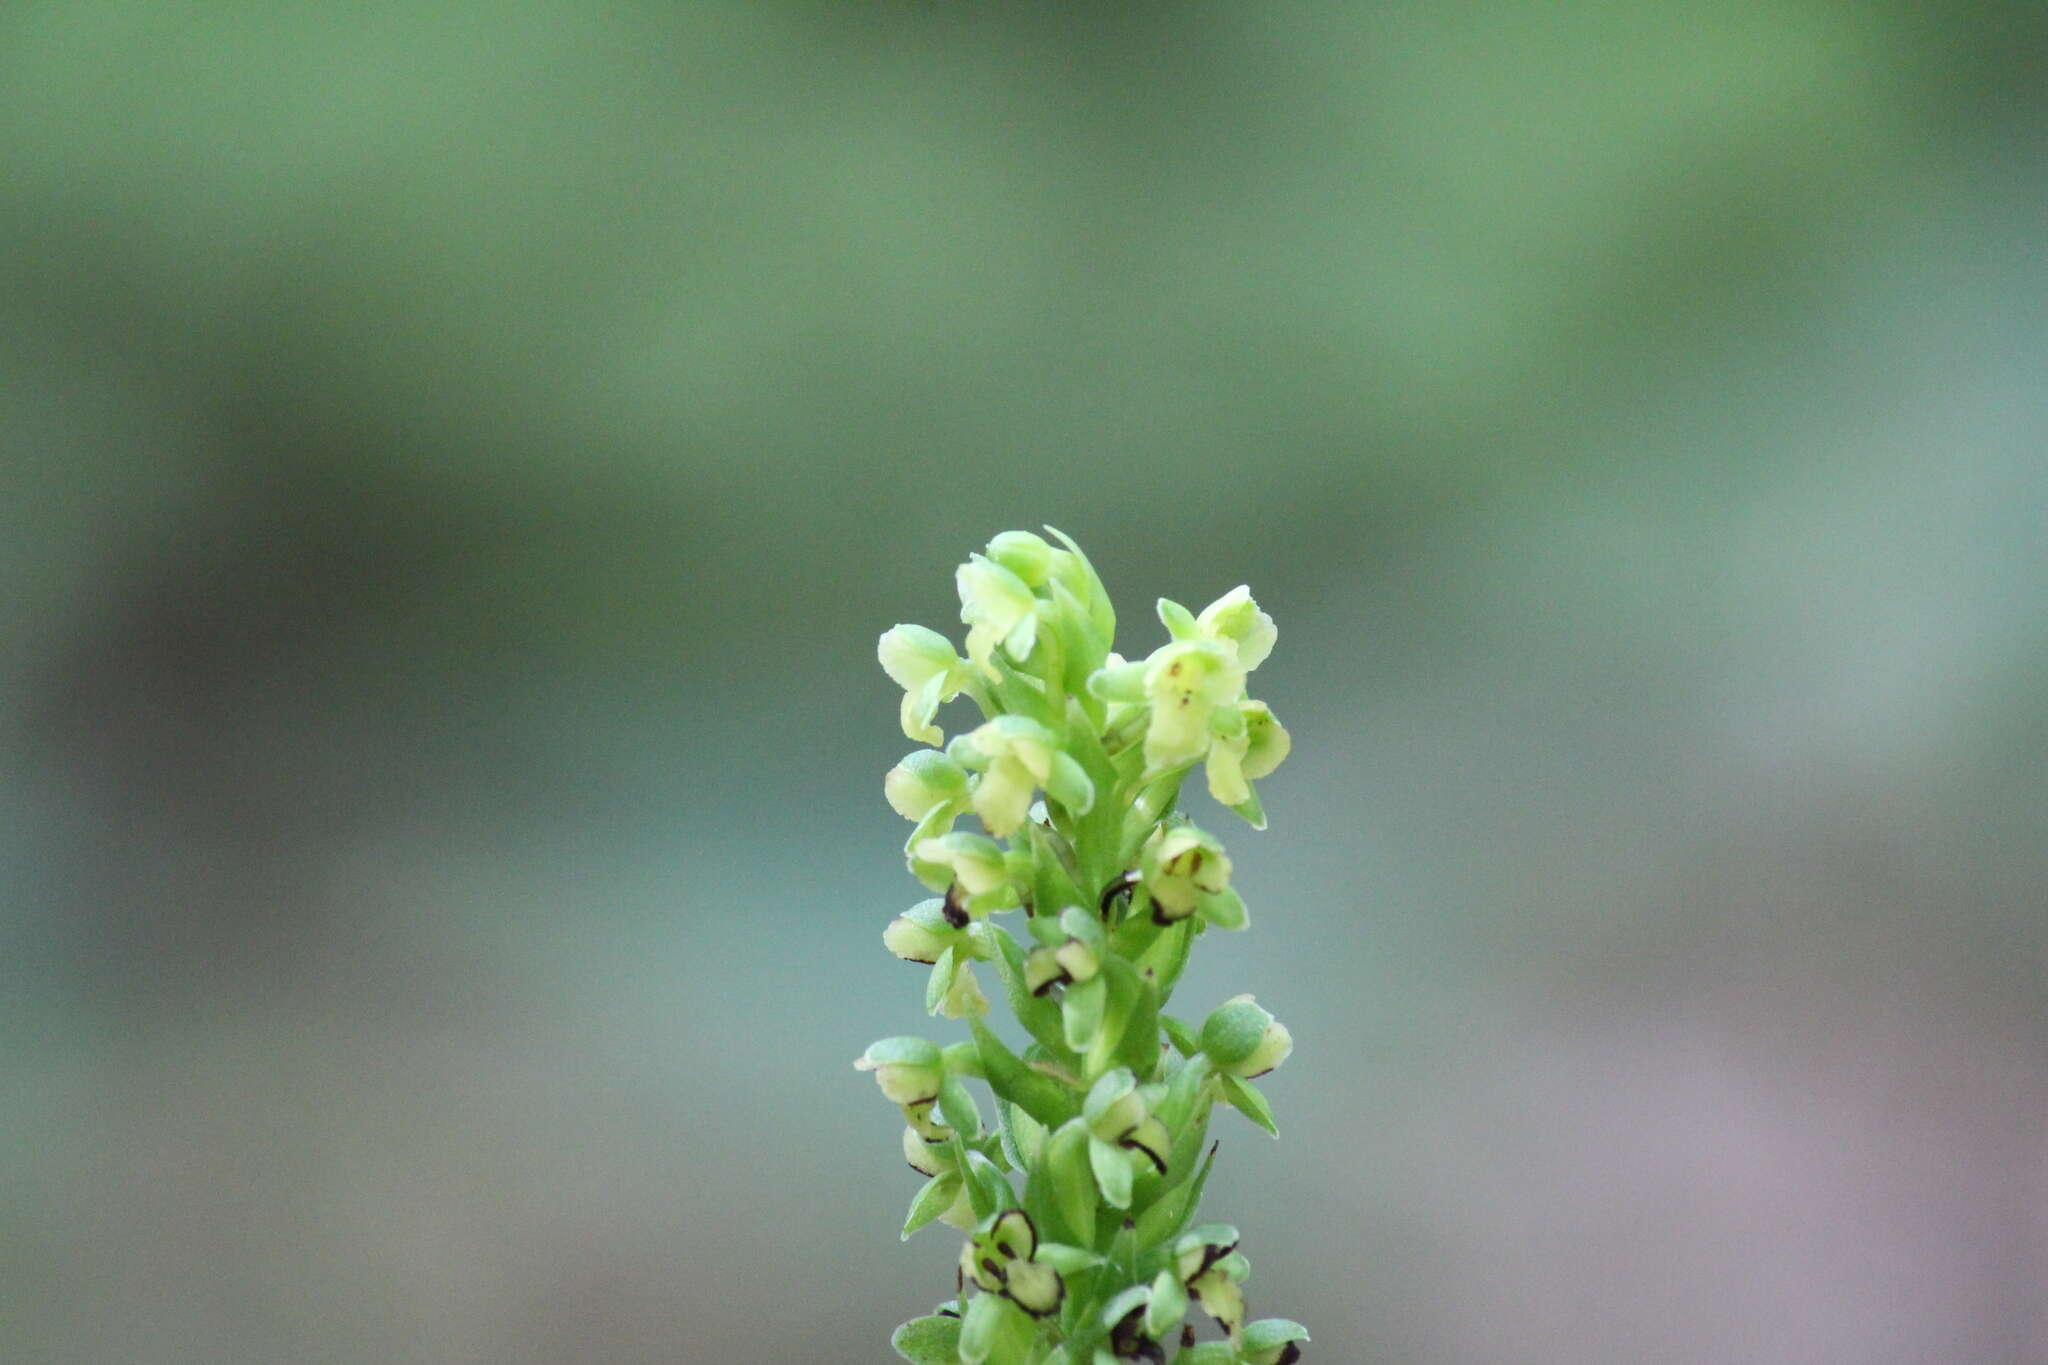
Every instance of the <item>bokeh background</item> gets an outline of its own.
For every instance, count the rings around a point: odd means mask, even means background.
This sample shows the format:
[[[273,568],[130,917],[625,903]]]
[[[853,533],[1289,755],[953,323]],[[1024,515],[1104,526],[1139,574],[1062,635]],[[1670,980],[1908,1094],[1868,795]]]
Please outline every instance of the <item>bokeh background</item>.
[[[880,1362],[888,1329],[948,1291],[953,1242],[894,1233],[915,1181],[895,1155],[896,1116],[846,1064],[871,1037],[928,1027],[878,930],[914,898],[878,779],[905,748],[873,638],[898,619],[953,629],[952,565],[998,529],[1056,523],[1094,553],[1141,653],[1159,593],[1196,605],[1248,580],[1283,631],[1259,686],[1297,736],[1258,836],[1220,816],[1255,923],[1190,973],[1185,1012],[1254,989],[1301,1041],[1272,1086],[1285,1140],[1229,1125],[1209,1207],[1247,1229],[1253,1311],[1308,1321],[1322,1362],[2033,1365],[2048,1359],[2048,351],[2042,11],[2027,3],[915,5],[11,0],[0,35],[0,1359],[77,1364]]]

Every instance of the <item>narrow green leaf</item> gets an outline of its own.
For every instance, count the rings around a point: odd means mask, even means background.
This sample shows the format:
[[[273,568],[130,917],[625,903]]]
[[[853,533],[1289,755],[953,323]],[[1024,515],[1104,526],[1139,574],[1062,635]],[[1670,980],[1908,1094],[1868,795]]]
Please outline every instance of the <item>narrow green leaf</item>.
[[[1157,615],[1174,640],[1181,641],[1198,638],[1200,634],[1199,627],[1192,613],[1184,606],[1167,598],[1161,597],[1157,603]]]
[[[1065,1227],[1066,1236],[1059,1240],[1092,1244],[1095,1227],[1097,1193],[1090,1165],[1088,1149],[1089,1137],[1081,1121],[1075,1119],[1051,1134],[1045,1146],[1045,1174]],[[1035,1188],[1039,1182],[1033,1179],[1029,1184]]]
[[[913,1198],[901,1234],[902,1240],[908,1240],[913,1233],[937,1219],[957,1198],[961,1188],[961,1179],[955,1172],[947,1172],[928,1181]]]
[[[970,1150],[965,1153],[968,1192],[977,1217],[982,1218],[1017,1206],[1014,1187],[990,1159],[979,1152]]]
[[[1191,1057],[1201,1049],[1195,1036],[1184,1022],[1172,1016],[1163,1013],[1158,1016],[1161,1027],[1177,1051],[1184,1057]]]
[[[1261,1092],[1248,1082],[1231,1075],[1221,1075],[1220,1079],[1224,1094],[1230,1103],[1274,1137],[1278,1137],[1278,1130],[1271,1107]]]
[[[928,1015],[934,1015],[938,1013],[947,991],[951,988],[959,965],[954,946],[949,946],[942,951],[929,976],[925,996],[925,1005]]]
[[[1056,1127],[1078,1112],[1079,1102],[1070,1089],[1051,1077],[1031,1069],[1002,1043],[978,1018],[970,1018],[969,1024],[989,1082],[999,1097],[1017,1104],[1034,1118],[1049,1127]]]
[[[1158,1024],[1158,995],[1152,984],[1137,974],[1126,964],[1120,961],[1116,965],[1130,980],[1130,999],[1121,1037],[1116,1046],[1115,1059],[1130,1068],[1142,1081],[1155,1076],[1163,1059]]]
[[[946,1122],[968,1142],[976,1141],[982,1136],[983,1130],[979,1112],[971,1094],[956,1076],[948,1075],[941,1081],[938,1100],[939,1109]]]

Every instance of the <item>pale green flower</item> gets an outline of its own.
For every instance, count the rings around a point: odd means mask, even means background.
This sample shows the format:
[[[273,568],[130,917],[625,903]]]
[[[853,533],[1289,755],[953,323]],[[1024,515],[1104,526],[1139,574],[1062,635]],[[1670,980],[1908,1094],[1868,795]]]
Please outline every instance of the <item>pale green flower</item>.
[[[1162,924],[1182,919],[1202,908],[1205,900],[1222,895],[1229,886],[1232,864],[1217,838],[1191,825],[1180,825],[1156,830],[1141,851],[1141,878],[1153,902],[1155,919]]]
[[[1246,673],[1256,669],[1270,654],[1277,639],[1277,629],[1271,617],[1257,606],[1246,585],[1240,585],[1207,606],[1196,618],[1196,627],[1204,637],[1232,644],[1240,665]]]
[[[1204,756],[1210,745],[1212,715],[1216,708],[1235,702],[1243,695],[1244,671],[1232,645],[1206,639],[1175,641],[1154,652],[1146,662],[1143,681],[1145,698],[1151,705],[1144,750],[1147,769],[1161,772],[1184,766]]]
[[[1044,726],[1023,716],[997,716],[957,742],[954,749],[962,762],[978,771],[968,803],[991,833],[1006,838],[1023,825],[1035,790],[1042,788],[1077,814],[1085,813],[1093,804],[1093,786],[1077,762],[1060,748],[1056,737]]]
[[[915,857],[923,863],[943,870],[971,901],[1011,889],[1010,874],[1003,850],[992,839],[962,831],[956,831],[945,835],[921,840],[914,851]]]
[[[1291,1053],[1293,1045],[1290,1031],[1246,993],[1230,998],[1206,1019],[1201,1034],[1201,1047],[1219,1072],[1246,1080],[1262,1076],[1279,1066]]]
[[[1250,800],[1253,794],[1247,781],[1265,777],[1275,770],[1291,751],[1291,737],[1263,701],[1243,701],[1236,708],[1237,725],[1226,727],[1236,731],[1232,734],[1218,734],[1213,736],[1205,767],[1210,794],[1221,804],[1235,808]]]
[[[966,644],[969,659],[991,682],[1001,678],[992,661],[994,649],[1000,644],[1016,661],[1026,658],[1035,644],[1038,621],[1037,600],[1028,584],[1009,569],[977,553],[956,570],[956,585],[962,604],[961,620],[969,626]]]
[[[944,1072],[939,1048],[926,1040],[908,1037],[893,1037],[876,1042],[853,1064],[856,1069],[873,1072],[883,1093],[891,1102],[904,1106],[927,1104],[937,1097]]]
[[[907,738],[935,745],[943,743],[943,733],[933,722],[939,706],[957,696],[972,680],[967,663],[958,657],[949,641],[935,631],[913,624],[900,624],[883,633],[878,642],[878,660],[889,677],[906,691],[901,708],[901,725]]]
[[[940,750],[926,749],[907,755],[885,777],[885,796],[894,810],[904,818],[916,822],[923,821],[940,805],[951,807],[955,813],[966,806],[969,794],[967,772]]]

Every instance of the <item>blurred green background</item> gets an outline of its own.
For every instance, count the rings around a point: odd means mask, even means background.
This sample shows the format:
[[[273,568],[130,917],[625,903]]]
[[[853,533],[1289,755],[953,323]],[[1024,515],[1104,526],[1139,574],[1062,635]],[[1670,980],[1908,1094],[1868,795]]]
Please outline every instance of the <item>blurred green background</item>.
[[[1255,922],[1189,974],[1185,1011],[1254,989],[1300,1040],[1272,1087],[1285,1140],[1229,1128],[1208,1207],[1247,1229],[1253,1312],[1306,1320],[1320,1361],[2033,1365],[2048,1357],[2048,429],[2041,9],[2031,4],[1443,5],[162,4],[13,0],[0,11],[0,1007],[0,1359],[84,1363],[883,1361],[887,1330],[950,1291],[953,1241],[894,1234],[915,1182],[896,1156],[897,1117],[847,1064],[872,1037],[930,1027],[878,931],[914,898],[879,776],[906,749],[872,645],[898,619],[955,630],[951,567],[996,530],[1053,522],[1089,548],[1121,606],[1127,653],[1155,645],[1154,596],[1200,603],[1247,580],[1282,628],[1259,687],[1297,737],[1256,837],[1221,818]]]

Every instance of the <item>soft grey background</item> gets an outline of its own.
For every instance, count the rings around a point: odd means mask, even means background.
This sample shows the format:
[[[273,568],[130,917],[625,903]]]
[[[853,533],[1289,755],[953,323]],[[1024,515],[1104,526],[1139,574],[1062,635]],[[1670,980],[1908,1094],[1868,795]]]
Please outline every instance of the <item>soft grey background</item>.
[[[1209,1207],[1246,1228],[1252,1311],[1308,1321],[1319,1361],[1616,1365],[2037,1365],[2048,1356],[2048,482],[2037,7],[2014,4],[1083,6],[15,3],[0,9],[0,833],[0,1358],[86,1364],[882,1361],[887,1330],[947,1292],[953,1243],[894,1236],[909,1194],[891,1112],[846,1064],[872,1037],[921,1028],[917,976],[879,948],[881,925],[915,897],[878,779],[905,747],[872,641],[897,619],[952,629],[951,566],[998,529],[1056,522],[1093,551],[1143,652],[1161,592],[1195,605],[1248,580],[1282,628],[1259,685],[1297,737],[1263,835],[1226,831],[1255,925],[1197,962],[1185,1011],[1252,989],[1294,1028],[1300,1050],[1271,1086],[1285,1140],[1229,1125]]]

